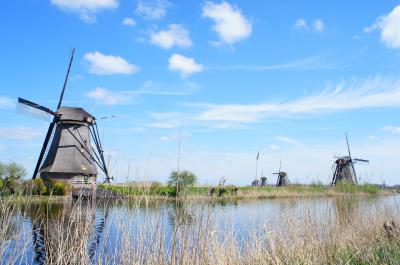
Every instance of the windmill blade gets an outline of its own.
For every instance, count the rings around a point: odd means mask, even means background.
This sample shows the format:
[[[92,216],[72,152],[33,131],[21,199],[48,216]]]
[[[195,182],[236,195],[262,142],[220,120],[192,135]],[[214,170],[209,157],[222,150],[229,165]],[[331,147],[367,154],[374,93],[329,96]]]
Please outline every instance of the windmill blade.
[[[56,121],[52,121],[54,122],[50,123],[46,136],[37,162],[36,165],[32,178],[32,179],[36,179],[38,172],[42,163],[45,152],[47,149],[50,138],[53,132]]]
[[[280,160],[279,172],[278,170],[279,174],[281,172],[281,168],[282,162]]]
[[[356,159],[352,159],[357,162],[363,162],[368,163],[371,161],[363,159],[355,158]]]
[[[68,79],[70,72],[74,56],[75,50],[75,48],[72,49],[72,50],[70,59],[66,76],[64,82],[62,90],[59,101],[57,107],[57,111],[61,106],[64,95],[65,90],[68,80]]]
[[[48,108],[40,105],[31,101],[22,98],[18,98],[18,102],[16,110],[16,112],[30,116],[32,116],[49,121],[50,121],[52,117],[56,117],[58,115]]]
[[[346,132],[345,134],[346,142],[348,150],[348,153],[351,160],[351,154],[349,145],[348,136]]]

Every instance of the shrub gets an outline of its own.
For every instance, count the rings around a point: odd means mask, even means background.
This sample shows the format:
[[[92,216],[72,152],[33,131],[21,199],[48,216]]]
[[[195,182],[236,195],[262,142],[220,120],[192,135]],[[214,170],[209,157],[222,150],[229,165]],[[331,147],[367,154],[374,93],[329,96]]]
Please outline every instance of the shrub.
[[[54,182],[51,193],[53,195],[62,196],[67,195],[68,191],[68,185],[66,183],[60,182],[56,182],[55,184]]]
[[[30,180],[25,183],[24,192],[24,194],[29,195],[43,195],[46,193],[47,189],[47,188],[44,184],[42,179],[41,178],[37,178],[39,179]]]

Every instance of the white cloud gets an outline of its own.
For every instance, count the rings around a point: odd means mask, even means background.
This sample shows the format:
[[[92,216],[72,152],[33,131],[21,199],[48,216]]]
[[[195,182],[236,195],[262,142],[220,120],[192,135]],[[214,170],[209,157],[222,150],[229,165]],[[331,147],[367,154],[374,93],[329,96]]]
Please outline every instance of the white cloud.
[[[87,22],[94,22],[96,19],[96,13],[102,10],[107,9],[113,9],[117,8],[119,4],[118,0],[51,0],[52,4],[65,11],[78,13],[81,19]]]
[[[233,43],[246,38],[250,36],[252,32],[252,26],[251,24],[237,7],[232,6],[227,2],[223,2],[219,4],[207,1],[203,7],[203,11],[202,16],[212,19],[214,22],[213,30],[218,33],[221,42],[229,44],[233,44]]]
[[[381,129],[384,131],[389,132],[393,134],[400,134],[400,127],[390,126],[386,126]]]
[[[189,47],[193,44],[189,37],[189,33],[182,25],[176,24],[171,24],[168,26],[168,30],[162,30],[158,32],[152,32],[150,35],[150,39],[151,43],[155,44],[165,49],[168,49],[174,46],[185,47],[183,48]]]
[[[373,25],[364,29],[367,33],[377,29],[381,31],[381,41],[391,48],[400,48],[400,5],[397,5],[389,14],[379,17]]]
[[[122,24],[124,25],[131,26],[135,26],[136,24],[135,20],[132,18],[127,17],[123,19]]]
[[[96,89],[87,93],[86,96],[92,99],[96,100],[97,103],[108,105],[112,105],[125,104],[129,102],[132,98],[133,97],[129,95],[125,95],[127,94],[122,92],[117,92],[109,90],[99,87],[96,88]]]
[[[180,72],[183,77],[190,75],[197,72],[202,72],[203,70],[203,65],[199,64],[197,64],[193,58],[186,57],[182,55],[178,54],[173,54],[169,59],[169,64],[168,69],[172,71],[176,71]]]
[[[227,104],[223,105],[211,104],[196,104],[199,107],[206,109],[198,115],[195,119],[206,121],[225,121],[245,123],[250,123],[257,122],[268,117],[285,117],[303,114],[320,114],[326,112],[367,108],[392,107],[398,107],[400,104],[400,80],[387,80],[378,76],[362,81],[354,81],[349,83],[343,82],[338,84],[333,88],[328,86],[320,93],[289,101],[271,102],[256,104]]]
[[[292,28],[293,30],[297,30],[308,29],[307,22],[303,19],[301,18],[297,20],[294,24]]]
[[[96,52],[92,52],[84,54],[84,58],[89,64],[89,72],[93,74],[100,75],[124,74],[130,74],[134,73],[138,71],[139,67],[126,61],[124,58],[117,56],[109,55],[105,55],[97,51]]]
[[[325,25],[322,19],[318,19],[313,22],[313,27],[316,32],[323,32],[325,28]]]
[[[11,109],[15,107],[15,100],[14,100],[11,98],[4,96],[0,96],[0,109]]]
[[[150,20],[154,20],[163,18],[166,14],[166,9],[171,5],[169,1],[163,0],[139,0],[136,9],[136,13],[146,19]]]
[[[0,128],[0,138],[8,139],[13,140],[20,140],[27,141],[37,139],[43,137],[44,137],[44,130],[41,128],[37,128],[17,127],[13,127],[9,128]]]

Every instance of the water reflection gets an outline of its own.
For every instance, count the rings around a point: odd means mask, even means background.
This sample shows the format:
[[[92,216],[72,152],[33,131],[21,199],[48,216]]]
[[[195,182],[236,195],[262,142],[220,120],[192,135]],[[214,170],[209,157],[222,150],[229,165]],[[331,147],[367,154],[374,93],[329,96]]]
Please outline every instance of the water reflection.
[[[10,235],[1,239],[13,241],[25,228],[30,246],[27,260],[37,264],[52,263],[61,252],[69,253],[64,260],[86,260],[85,264],[96,263],[107,263],[107,258],[113,255],[118,255],[119,250],[129,247],[140,254],[141,249],[152,249],[155,241],[162,248],[169,249],[174,248],[179,249],[179,244],[185,244],[198,237],[211,224],[219,231],[233,232],[235,240],[248,242],[255,232],[259,234],[264,233],[267,224],[268,232],[280,234],[290,242],[290,231],[304,228],[304,233],[310,232],[308,225],[317,230],[316,235],[325,238],[332,236],[326,228],[337,224],[341,227],[352,225],[359,215],[367,216],[374,213],[372,209],[387,207],[393,208],[393,214],[399,214],[400,196],[369,198],[352,196],[330,198],[281,199],[267,200],[217,200],[204,202],[150,203],[142,204],[136,201],[112,202],[90,201],[68,201],[60,203],[23,203],[16,208],[13,220],[26,219],[24,225],[17,221],[10,229]],[[15,242],[9,244],[11,253],[15,250],[21,243]],[[0,254],[0,260],[7,260],[7,254]],[[175,237],[180,233],[188,238]],[[19,240],[27,240],[21,236]]]
[[[334,200],[334,205],[336,220],[340,227],[345,227],[352,224],[352,222],[355,218],[356,211],[359,207],[360,201],[356,196],[352,196],[350,195],[348,196],[344,196],[334,197],[333,202]]]
[[[60,251],[65,250],[76,249],[75,255],[88,255],[90,262],[94,261],[107,222],[108,208],[98,209],[97,204],[95,200],[76,200],[62,203],[49,203],[31,204],[26,206],[25,212],[31,221],[33,254],[33,264],[39,264],[52,263],[58,259]],[[87,242],[87,246],[76,246],[76,242],[81,242],[82,238],[86,238],[83,242]],[[82,253],[81,247],[89,253]]]

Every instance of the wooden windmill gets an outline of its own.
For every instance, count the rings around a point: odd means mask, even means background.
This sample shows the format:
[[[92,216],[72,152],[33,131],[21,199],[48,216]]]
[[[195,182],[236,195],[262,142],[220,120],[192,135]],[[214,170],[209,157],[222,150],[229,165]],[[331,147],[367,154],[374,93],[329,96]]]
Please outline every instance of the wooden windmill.
[[[281,161],[280,164],[279,171],[272,174],[277,175],[277,181],[276,186],[279,187],[286,186],[290,183],[289,182],[288,176],[286,172],[281,171]]]
[[[24,114],[45,115],[50,116],[52,120],[50,124],[40,152],[32,178],[34,179],[39,176],[46,180],[55,180],[69,183],[73,188],[73,195],[75,191],[86,192],[95,189],[96,185],[96,179],[98,174],[97,167],[101,169],[105,175],[105,182],[109,182],[110,179],[104,157],[103,150],[96,122],[96,118],[87,112],[82,108],[61,106],[63,99],[74,55],[74,49],[73,49],[64,83],[56,110],[56,112],[48,108],[22,98],[18,98],[18,102],[17,111]]]
[[[356,173],[354,166],[355,163],[359,162],[363,162],[367,163],[370,161],[368,160],[356,158],[353,159],[351,155],[348,138],[347,133],[345,135],[348,152],[348,156],[336,157],[336,159],[333,166],[335,168],[334,171],[332,179],[331,185],[336,185],[339,181],[344,181],[356,184],[358,183],[358,181]]]

